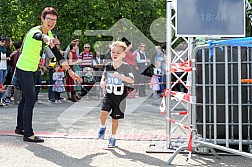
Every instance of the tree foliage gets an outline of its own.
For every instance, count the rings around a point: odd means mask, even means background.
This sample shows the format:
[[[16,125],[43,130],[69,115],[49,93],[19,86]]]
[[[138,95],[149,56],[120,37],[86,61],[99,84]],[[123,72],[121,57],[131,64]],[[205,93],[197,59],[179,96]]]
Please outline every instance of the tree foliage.
[[[166,0],[137,0],[133,1],[113,0],[1,0],[0,5],[0,33],[6,36],[10,36],[15,40],[23,38],[26,33],[32,26],[40,24],[40,15],[42,10],[47,6],[52,6],[58,11],[60,16],[57,22],[57,24],[53,31],[60,39],[64,47],[76,36],[72,33],[76,30],[81,30],[82,34],[78,36],[82,42],[88,42],[92,43],[98,40],[107,40],[112,38],[106,37],[88,37],[84,35],[84,30],[109,30],[120,18],[126,18],[132,21],[134,25],[140,29],[147,37],[151,39],[149,27],[154,20],[161,17],[165,17],[166,13],[165,11],[166,5]]]
[[[89,42],[92,44],[97,41],[104,40],[111,40],[111,37],[101,36],[95,36],[91,37],[84,34],[85,30],[109,30],[119,19],[125,18],[129,20],[149,39],[155,44],[161,44],[151,37],[150,31],[151,23],[157,19],[166,17],[166,0],[136,0],[132,1],[116,0],[0,0],[0,34],[11,37],[15,40],[21,40],[29,29],[33,26],[40,24],[40,15],[42,10],[47,6],[52,6],[58,11],[60,16],[57,22],[57,24],[53,32],[58,35],[63,46],[64,49],[75,36],[73,32],[76,30],[81,30],[81,35],[77,37],[81,39],[81,47],[84,42]],[[247,23],[247,34],[249,34],[250,29],[250,25]],[[248,1],[252,2],[252,0]]]

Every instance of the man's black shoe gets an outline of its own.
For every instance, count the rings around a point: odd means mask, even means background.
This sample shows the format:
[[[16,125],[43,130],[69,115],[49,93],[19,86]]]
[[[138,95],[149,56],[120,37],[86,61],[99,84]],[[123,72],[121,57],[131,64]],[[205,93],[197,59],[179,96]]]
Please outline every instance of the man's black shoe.
[[[15,134],[22,135],[24,135],[24,131],[22,130],[17,130],[16,128],[15,133]]]
[[[40,138],[36,136],[35,135],[34,139],[31,139],[27,137],[23,137],[23,141],[30,142],[38,142],[36,143],[40,142],[44,142],[44,139]]]

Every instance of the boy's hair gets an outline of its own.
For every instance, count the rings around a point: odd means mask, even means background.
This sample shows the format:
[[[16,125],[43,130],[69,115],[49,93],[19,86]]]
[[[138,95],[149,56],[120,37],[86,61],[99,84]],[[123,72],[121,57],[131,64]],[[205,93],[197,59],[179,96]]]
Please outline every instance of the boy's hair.
[[[41,16],[42,18],[43,16],[44,20],[47,14],[51,14],[57,16],[58,19],[58,12],[52,7],[47,7],[42,11]]]
[[[127,49],[127,44],[126,46],[125,42],[120,41],[116,41],[114,42],[109,46],[110,48],[111,49],[116,46],[122,47],[124,51]]]

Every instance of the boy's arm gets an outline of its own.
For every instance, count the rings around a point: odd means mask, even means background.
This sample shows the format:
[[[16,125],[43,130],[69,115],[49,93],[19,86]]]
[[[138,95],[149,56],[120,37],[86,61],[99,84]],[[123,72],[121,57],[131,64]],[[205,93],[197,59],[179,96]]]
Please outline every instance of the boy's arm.
[[[100,87],[104,89],[106,86],[106,81],[105,74],[103,73],[100,83]]]
[[[129,67],[126,73],[127,75],[127,76],[119,74],[121,73],[116,72],[115,71],[113,75],[118,78],[125,82],[133,84],[131,83],[134,83],[134,76],[131,70],[130,66],[127,67]]]
[[[132,77],[128,77],[123,75],[118,74],[122,77],[120,78],[123,82],[124,81],[128,83],[132,83],[130,84],[134,83],[134,79]]]

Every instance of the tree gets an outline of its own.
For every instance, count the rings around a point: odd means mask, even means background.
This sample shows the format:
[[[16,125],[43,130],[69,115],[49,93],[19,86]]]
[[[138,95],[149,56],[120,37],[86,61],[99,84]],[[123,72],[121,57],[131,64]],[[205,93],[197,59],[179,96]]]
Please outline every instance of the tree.
[[[42,10],[47,6],[51,6],[58,10],[60,17],[54,30],[54,33],[58,35],[64,48],[74,36],[73,32],[80,29],[83,33],[86,30],[106,30],[113,26],[119,19],[126,18],[132,21],[145,35],[151,39],[149,31],[150,24],[156,19],[160,17],[165,17],[166,13],[165,14],[166,0],[138,0],[134,1],[112,0],[57,0],[53,1],[49,0],[9,0],[1,0],[0,9],[1,20],[0,29],[0,33],[6,36],[10,36],[15,40],[23,38],[26,33],[32,26],[40,24],[40,15]],[[87,41],[91,43],[100,39],[107,40],[111,40],[111,37],[102,37],[98,36],[94,37],[87,37],[82,33],[79,37],[83,43]]]

